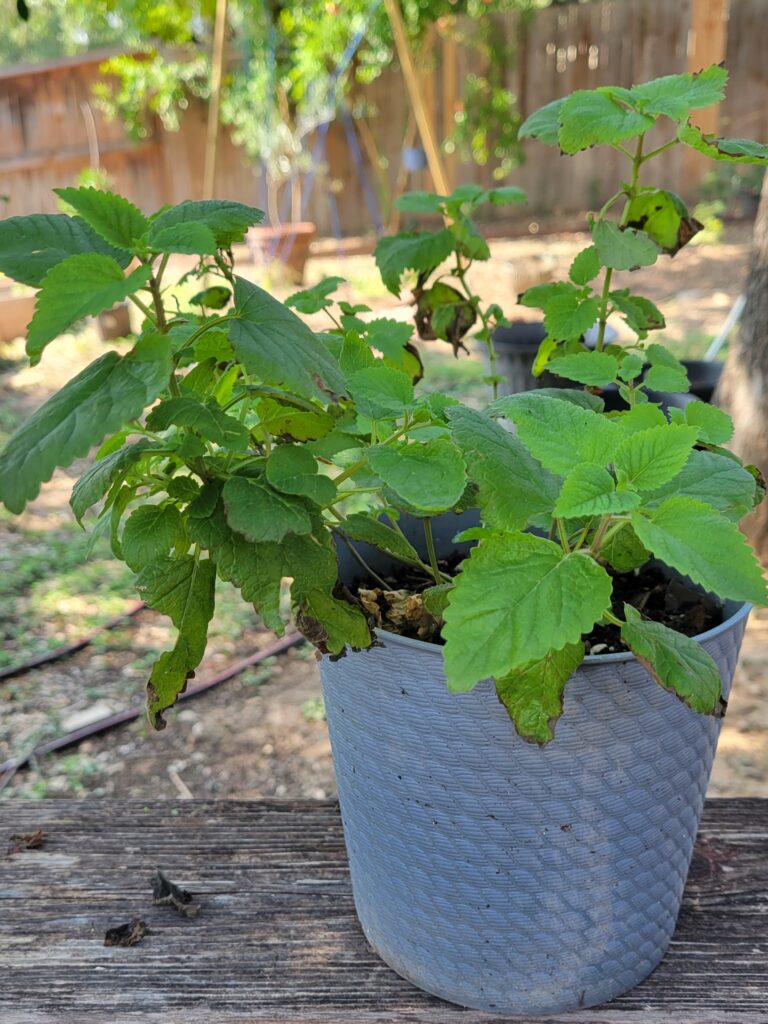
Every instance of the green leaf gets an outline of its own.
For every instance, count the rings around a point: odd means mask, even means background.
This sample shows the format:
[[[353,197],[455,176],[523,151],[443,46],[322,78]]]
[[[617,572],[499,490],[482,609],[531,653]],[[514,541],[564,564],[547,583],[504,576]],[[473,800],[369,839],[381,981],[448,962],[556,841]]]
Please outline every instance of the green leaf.
[[[0,221],[0,271],[17,282],[39,288],[47,273],[55,266],[70,256],[91,253],[112,256],[121,267],[126,267],[132,257],[128,251],[122,251],[109,245],[80,218],[74,218],[61,214],[36,214],[27,216],[8,218]]]
[[[646,233],[631,228],[621,229],[618,225],[610,221],[599,219],[592,223],[592,236],[602,264],[607,267],[619,270],[630,270],[654,264],[659,254],[659,248]]]
[[[424,443],[416,442],[374,446],[369,451],[369,465],[381,480],[411,507],[428,512],[444,511],[453,507],[460,500],[466,485],[466,478],[464,462],[458,448],[447,438],[438,438]]]
[[[731,417],[717,407],[701,401],[695,401],[688,404],[684,410],[686,422],[697,429],[699,440],[709,444],[722,445],[727,443],[733,435],[734,427]]]
[[[647,235],[665,252],[673,256],[685,245],[689,242],[702,227],[701,223],[691,216],[682,199],[674,193],[660,189],[645,189],[630,201],[627,216],[627,227],[640,229]]]
[[[718,161],[723,162],[764,165],[768,164],[768,144],[763,144],[747,139],[729,139],[703,133],[701,129],[691,124],[685,124],[678,128],[677,137],[684,144]]]
[[[667,349],[661,344],[650,344],[645,351],[652,367],[645,373],[644,384],[647,388],[655,391],[688,392],[690,385],[686,369],[682,363]]]
[[[631,526],[627,524],[610,537],[600,548],[600,558],[606,562],[618,572],[623,573],[628,572],[645,564],[650,557],[650,553],[641,543]]]
[[[206,225],[213,233],[218,248],[227,249],[234,243],[243,241],[247,229],[260,223],[264,216],[262,210],[231,200],[202,200],[200,201],[186,201],[158,213],[152,220],[153,229],[158,231],[189,222],[197,222]]]
[[[175,253],[197,255],[212,255],[216,253],[216,241],[212,231],[205,223],[190,221],[173,225],[158,228],[156,222],[152,223],[146,238],[146,243],[149,249],[162,253]]]
[[[183,521],[179,510],[173,505],[143,505],[132,512],[126,522],[122,538],[123,559],[134,572],[138,572],[150,564],[167,555],[178,541],[183,541],[185,534]]]
[[[260,479],[235,476],[227,480],[223,488],[222,494],[229,526],[253,542],[268,541],[280,542],[288,533],[307,534],[311,532],[312,524],[308,510],[302,502],[280,493]]]
[[[403,415],[413,402],[414,398],[413,383],[405,373],[384,365],[376,365],[353,372],[350,376],[347,385],[348,392],[355,403],[360,414],[374,420],[385,419],[395,419]]]
[[[54,188],[55,193],[77,212],[88,225],[110,244],[122,249],[133,250],[149,227],[149,222],[136,206],[123,197],[110,192],[90,187]]]
[[[594,245],[590,245],[579,253],[572,262],[569,272],[570,279],[575,284],[581,286],[586,285],[596,277],[600,271],[601,267],[600,260],[597,249]]]
[[[645,113],[656,116],[665,115],[674,120],[685,120],[692,110],[711,106],[721,101],[728,78],[728,71],[720,65],[712,65],[700,72],[665,76],[634,87],[630,90],[633,99],[639,109]]]
[[[599,315],[599,307],[597,299],[583,294],[583,290],[565,282],[535,286],[527,290],[521,298],[521,304],[542,309],[544,313],[544,321],[548,334],[552,339],[564,341],[579,338],[594,325]]]
[[[607,86],[590,91],[580,90],[573,93],[565,100],[559,112],[560,125],[559,142],[563,152],[571,154],[598,144],[613,144],[645,133],[654,125],[654,119],[626,106],[619,100],[618,91]]]
[[[378,318],[364,323],[364,332],[368,345],[378,350],[388,359],[399,363],[402,362],[404,346],[410,342],[413,334],[412,324],[401,322],[386,318]]]
[[[304,314],[313,314],[330,307],[334,302],[330,297],[344,281],[344,277],[330,276],[321,280],[311,288],[296,292],[285,300],[285,304]]]
[[[503,186],[490,189],[483,198],[488,200],[491,204],[496,206],[523,203],[527,201],[527,196],[524,190],[518,187],[512,186]]]
[[[407,540],[404,535],[373,516],[365,513],[355,513],[346,517],[338,528],[348,538],[369,544],[399,560],[416,564],[420,562],[417,551]]]
[[[152,269],[141,266],[125,277],[118,263],[110,257],[97,254],[84,254],[70,257],[55,266],[47,273],[37,297],[34,316],[28,327],[27,348],[32,366],[39,362],[40,356],[46,345],[82,317],[100,313],[121,301],[147,283]]]
[[[490,525],[510,529],[523,529],[532,519],[550,514],[560,487],[559,479],[543,469],[528,451],[518,437],[479,412],[462,405],[448,410],[452,435],[464,454],[468,476],[478,485],[480,506],[483,512],[483,520]],[[500,408],[502,400],[494,405]]]
[[[655,490],[669,481],[680,472],[687,461],[697,438],[696,430],[690,427],[672,424],[668,424],[639,431],[625,438],[616,450],[613,459],[619,485],[639,491]]]
[[[596,464],[584,463],[576,466],[566,478],[554,509],[555,516],[566,518],[625,512],[637,506],[640,502],[639,496],[628,491],[617,490],[615,482],[606,469]]]
[[[147,688],[148,698],[148,712],[152,725],[159,730],[165,727],[163,712],[172,706],[201,661],[206,648],[208,624],[213,616],[215,595],[215,566],[209,559],[197,560],[189,555],[174,559],[163,559],[144,568],[137,581],[137,586],[143,598],[150,607],[169,616],[179,632],[173,649],[162,654],[154,666]]]
[[[680,473],[645,500],[647,504],[658,502],[673,496],[694,498],[711,506],[729,519],[737,521],[752,510],[755,497],[755,478],[735,460],[710,452],[694,450]]]
[[[454,238],[459,252],[470,260],[488,260],[490,256],[490,249],[488,243],[476,229],[472,223],[464,219],[456,221],[450,225],[449,230]]]
[[[550,372],[570,380],[592,386],[604,386],[615,381],[619,367],[619,363],[615,356],[601,351],[585,351],[565,355],[551,360],[548,366]]]
[[[518,139],[534,138],[548,145],[557,145],[559,140],[560,123],[559,116],[566,99],[562,98],[550,102],[533,113],[523,122],[518,131]]]
[[[499,678],[547,655],[553,648],[553,637],[556,649],[577,643],[609,607],[612,587],[610,577],[592,558],[580,551],[564,556],[560,547],[552,542],[527,534],[514,533],[483,539],[464,561],[444,617],[445,669],[449,689],[455,692],[470,690],[478,681],[491,677]]]
[[[344,392],[344,379],[338,364],[326,347],[296,315],[262,289],[241,278],[235,278],[235,319],[230,322],[230,340],[237,356],[247,372],[259,376],[265,383],[286,387],[305,397],[327,398],[326,391]]]
[[[630,294],[628,288],[609,292],[609,298],[616,309],[623,314],[623,318],[629,327],[643,340],[649,331],[664,328],[666,323],[663,315],[651,301],[641,296]]]
[[[541,396],[569,402],[582,408],[598,412],[602,412],[604,408],[604,402],[602,398],[588,391],[568,388],[545,388],[537,388],[537,394]],[[504,415],[504,397],[490,404],[489,411],[494,415]]]
[[[685,497],[673,497],[665,500],[657,508],[636,510],[631,513],[633,526],[641,542],[662,561],[688,576],[707,590],[725,598],[762,604],[766,603],[765,581],[760,565],[745,539],[736,526],[703,502]]]
[[[301,602],[296,619],[299,630],[323,653],[333,655],[341,655],[347,646],[355,650],[360,650],[370,647],[374,639],[370,626],[360,609],[346,601],[338,599],[319,589],[314,589]]]
[[[521,738],[543,746],[554,738],[554,725],[563,712],[563,691],[567,682],[582,662],[584,657],[584,644],[580,641],[565,646],[559,650],[550,651],[541,658],[495,680],[496,692]]]
[[[393,295],[400,296],[400,278],[406,270],[429,274],[454,251],[454,237],[446,227],[436,232],[403,232],[393,236],[381,238],[373,253],[384,284]]]
[[[313,455],[303,447],[285,444],[274,447],[266,465],[266,479],[272,486],[283,493],[306,496],[321,506],[327,506],[336,499],[337,493],[335,485],[329,477],[318,474],[318,465]]]
[[[632,353],[624,356],[621,360],[619,371],[619,376],[623,381],[628,382],[635,380],[642,374],[645,364],[644,360],[637,354]],[[666,422],[658,407],[647,404],[644,406],[638,406],[631,412],[638,412],[642,409],[647,408],[653,410],[653,413],[659,413],[662,419],[645,425],[656,425],[660,423]]]
[[[401,212],[418,213],[439,213],[447,197],[438,194],[421,191],[412,191],[397,197],[395,201],[396,208]]]
[[[503,400],[504,414],[514,421],[521,440],[535,457],[548,469],[560,474],[568,474],[578,463],[608,464],[624,436],[619,426],[600,414],[577,406],[569,402],[531,392],[507,397]]]
[[[444,612],[455,585],[451,582],[432,586],[422,591],[420,595],[425,609],[437,620],[442,620]]]
[[[710,655],[693,639],[673,630],[658,622],[643,620],[639,612],[629,604],[624,605],[626,621],[621,630],[622,639],[659,685],[671,692],[696,712],[723,715],[725,706],[722,696],[722,685],[719,669]]]
[[[100,500],[117,480],[123,479],[126,474],[146,453],[159,446],[145,437],[98,459],[75,484],[70,499],[70,506],[79,523],[87,511]]]
[[[250,435],[248,429],[235,418],[226,414],[213,399],[204,402],[193,396],[183,396],[167,399],[155,407],[147,418],[147,426],[152,430],[164,430],[174,425],[196,431],[208,440],[232,451],[245,451],[248,447]]]
[[[615,420],[626,434],[635,434],[656,427],[666,427],[668,422],[660,407],[651,403],[647,403],[621,413]]]
[[[154,400],[167,384],[171,368],[170,351],[166,339],[158,338],[158,346],[138,345],[123,358],[113,351],[107,352],[61,388],[14,433],[0,456],[0,499],[12,513],[21,513],[26,502],[38,496],[41,484],[51,478],[56,467],[68,467],[75,459],[84,457],[92,447],[142,413],[143,409]]]
[[[224,286],[218,285],[213,285],[198,292],[189,299],[190,305],[198,305],[210,309],[219,310],[224,308],[228,303],[231,297],[232,293],[230,289]],[[205,343],[212,335],[227,338],[222,332],[210,332],[205,334],[196,345],[196,353],[201,343]]]

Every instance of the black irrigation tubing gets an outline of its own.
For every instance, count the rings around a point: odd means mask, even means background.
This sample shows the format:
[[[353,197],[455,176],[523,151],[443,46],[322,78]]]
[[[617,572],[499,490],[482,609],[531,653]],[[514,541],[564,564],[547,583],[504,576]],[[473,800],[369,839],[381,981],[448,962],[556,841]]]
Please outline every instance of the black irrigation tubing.
[[[28,672],[35,668],[67,657],[89,646],[102,632],[110,630],[118,626],[127,619],[133,617],[147,607],[143,602],[138,602],[129,608],[126,612],[114,617],[72,643],[61,646],[29,660],[16,665],[0,669],[0,683]]]
[[[144,705],[132,707],[103,718],[32,749],[18,758],[12,758],[0,764],[0,775],[7,773],[14,773],[25,765],[30,759],[57,751],[76,744],[95,735],[100,734],[139,717],[145,713]],[[237,662],[208,680],[183,692],[178,699],[180,701],[195,697],[241,673],[246,669],[271,657],[282,653],[304,641],[304,636],[296,631],[280,639],[263,649]]]

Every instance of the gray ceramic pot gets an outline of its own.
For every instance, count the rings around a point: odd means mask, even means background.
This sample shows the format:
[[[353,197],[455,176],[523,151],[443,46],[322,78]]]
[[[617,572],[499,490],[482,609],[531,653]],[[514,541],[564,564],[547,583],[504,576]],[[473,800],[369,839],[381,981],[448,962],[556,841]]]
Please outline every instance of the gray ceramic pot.
[[[382,632],[382,647],[321,664],[324,692],[357,913],[368,940],[388,965],[420,988],[460,1005],[504,1013],[555,1013],[600,1004],[632,988],[658,965],[673,934],[721,723],[695,713],[657,685],[631,654],[589,657],[565,687],[565,710],[552,743],[542,750],[519,740],[489,681],[462,695],[449,694],[444,679],[440,647]],[[727,603],[724,623],[697,638],[719,666],[728,695],[749,608]],[[452,535],[455,519],[440,531]]]

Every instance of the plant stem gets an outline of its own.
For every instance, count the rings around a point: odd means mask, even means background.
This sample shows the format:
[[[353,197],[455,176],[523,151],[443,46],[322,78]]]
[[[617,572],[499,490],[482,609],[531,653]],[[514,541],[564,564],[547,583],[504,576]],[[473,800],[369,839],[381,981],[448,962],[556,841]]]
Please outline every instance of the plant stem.
[[[661,153],[679,144],[679,139],[673,139],[646,154],[642,158],[641,163],[644,163]]]
[[[128,298],[144,313],[145,317],[153,323],[155,322],[155,318],[149,307],[140,299],[135,295],[129,295]]]
[[[568,540],[567,534],[563,520],[560,518],[555,518],[555,521],[558,535],[561,545],[566,553],[570,553],[571,549]]]
[[[370,566],[342,532],[334,527],[330,527],[340,538],[352,555],[372,578],[379,583],[384,590],[391,592],[393,588],[388,585]]]
[[[423,525],[430,566],[436,584],[440,585],[443,581],[437,558],[432,529],[431,517],[425,517],[423,520]]]
[[[605,611],[603,614],[603,618],[615,626],[622,627],[625,623],[614,615],[611,611]]]

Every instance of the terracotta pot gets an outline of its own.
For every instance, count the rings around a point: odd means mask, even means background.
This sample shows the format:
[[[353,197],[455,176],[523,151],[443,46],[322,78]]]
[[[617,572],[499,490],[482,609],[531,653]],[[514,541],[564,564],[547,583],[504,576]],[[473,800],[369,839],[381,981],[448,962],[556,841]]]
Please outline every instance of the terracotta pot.
[[[316,233],[316,225],[310,221],[276,226],[258,226],[250,229],[247,236],[247,241],[253,255],[254,261],[269,264],[277,262],[283,265],[293,279],[300,283],[303,279],[305,263],[309,255],[310,245]]]

